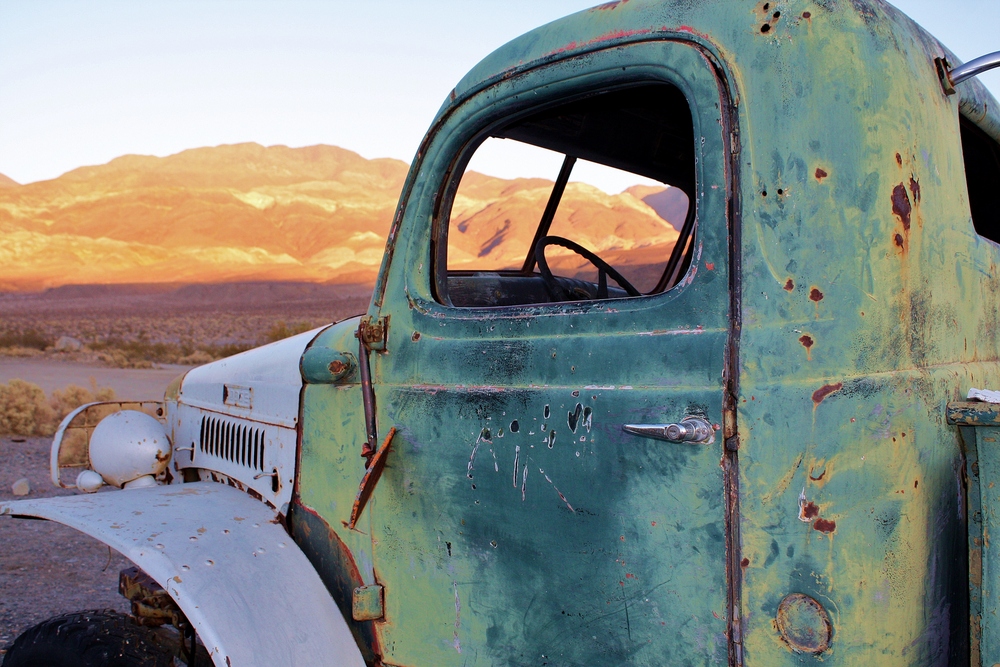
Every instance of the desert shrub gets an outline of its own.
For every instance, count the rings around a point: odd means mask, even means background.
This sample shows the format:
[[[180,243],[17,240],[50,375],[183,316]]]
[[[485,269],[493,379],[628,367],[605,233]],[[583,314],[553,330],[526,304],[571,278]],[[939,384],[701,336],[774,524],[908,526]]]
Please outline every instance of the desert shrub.
[[[289,325],[284,321],[279,321],[271,327],[265,338],[265,342],[273,342],[287,338],[308,331],[315,327],[308,322],[300,322]]]
[[[193,352],[178,359],[176,363],[188,365],[200,365],[209,363],[215,360],[215,357],[209,353],[203,350],[195,350]]]
[[[22,331],[5,331],[0,334],[0,348],[27,348],[39,350],[43,350],[54,345],[54,338],[33,329],[29,329]]]
[[[70,385],[64,389],[53,391],[50,398],[46,398],[45,392],[36,384],[13,378],[8,384],[0,384],[0,433],[18,435],[51,435],[65,416],[81,405],[96,401],[115,400],[115,391],[108,387],[97,387],[95,382],[91,381],[91,389]]]
[[[152,342],[145,340],[125,340],[117,338],[113,338],[104,341],[91,343],[89,347],[96,352],[99,359],[107,364],[121,368],[150,368],[154,362],[163,363],[175,363],[179,357],[183,354],[180,346],[172,343]]]
[[[0,347],[0,356],[20,358],[29,357],[34,357],[44,355],[44,351],[39,349],[20,346],[14,346],[10,347]]]
[[[53,432],[59,421],[73,410],[87,403],[98,401],[109,401],[115,399],[115,391],[109,387],[97,387],[96,382],[91,381],[91,389],[84,388],[77,385],[69,385],[62,390],[53,390],[49,402],[55,416],[55,423],[52,428]]]
[[[38,385],[18,379],[12,379],[8,384],[0,384],[0,432],[18,435],[42,435],[51,430],[55,414],[43,391]]]

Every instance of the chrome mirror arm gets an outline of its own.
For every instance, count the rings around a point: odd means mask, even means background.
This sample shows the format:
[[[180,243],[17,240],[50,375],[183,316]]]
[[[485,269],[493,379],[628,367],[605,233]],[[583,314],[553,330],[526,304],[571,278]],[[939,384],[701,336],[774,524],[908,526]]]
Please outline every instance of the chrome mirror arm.
[[[948,77],[953,87],[984,72],[1000,67],[1000,50],[977,58],[969,62],[954,68],[948,71]]]

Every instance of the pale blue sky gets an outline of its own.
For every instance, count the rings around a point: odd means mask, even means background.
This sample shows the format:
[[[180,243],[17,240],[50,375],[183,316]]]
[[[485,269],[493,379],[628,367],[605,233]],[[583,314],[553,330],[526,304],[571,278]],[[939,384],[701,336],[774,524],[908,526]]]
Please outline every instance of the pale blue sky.
[[[166,155],[194,147],[248,141],[299,146],[323,143],[343,146],[369,157],[394,157],[408,162],[441,101],[466,71],[497,46],[536,26],[596,3],[592,0],[391,0],[341,1],[170,0],[137,2],[126,0],[0,0],[0,172],[22,183],[51,178],[82,165],[99,164],[126,153]],[[1000,0],[897,0],[897,4],[966,60],[1000,48]],[[1000,98],[1000,73],[994,71],[982,79]]]

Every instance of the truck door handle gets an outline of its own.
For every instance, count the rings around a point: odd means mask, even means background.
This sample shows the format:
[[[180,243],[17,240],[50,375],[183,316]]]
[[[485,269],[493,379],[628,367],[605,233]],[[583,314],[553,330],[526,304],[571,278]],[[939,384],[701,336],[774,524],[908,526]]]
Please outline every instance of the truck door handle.
[[[678,423],[664,424],[627,424],[623,426],[623,431],[636,435],[677,443],[710,444],[714,441],[714,429],[710,423],[701,417],[688,416]]]

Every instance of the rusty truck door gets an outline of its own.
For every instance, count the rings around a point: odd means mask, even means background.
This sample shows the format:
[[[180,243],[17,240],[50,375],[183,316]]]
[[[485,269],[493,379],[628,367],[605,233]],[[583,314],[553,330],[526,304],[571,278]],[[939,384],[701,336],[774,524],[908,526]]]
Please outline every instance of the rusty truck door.
[[[386,664],[399,665],[703,665],[727,663],[727,562],[722,431],[727,355],[731,336],[728,147],[722,87],[708,59],[693,45],[662,41],[609,49],[513,76],[453,103],[429,138],[406,206],[382,292],[371,315],[388,325],[385,350],[370,354],[380,432],[397,429],[385,470],[358,529],[371,532],[375,573],[384,588],[385,616],[377,625]],[[613,287],[584,299],[580,291],[547,301],[532,290],[544,284],[537,271],[449,271],[444,252],[458,174],[484,132],[546,142],[532,131],[545,122],[619,112],[657,119],[660,102],[642,107],[646,93],[682,100],[687,110],[663,111],[692,125],[678,131],[690,170],[691,211],[679,277],[634,298]],[[689,442],[664,439],[663,427],[694,416],[709,425]],[[558,278],[566,288],[595,289],[597,284]],[[574,234],[572,220],[556,218],[564,237]],[[632,427],[625,426],[660,425],[659,433]],[[507,122],[534,113],[526,123]]]

